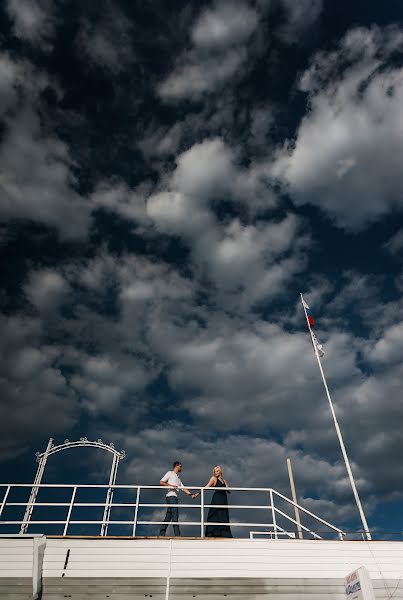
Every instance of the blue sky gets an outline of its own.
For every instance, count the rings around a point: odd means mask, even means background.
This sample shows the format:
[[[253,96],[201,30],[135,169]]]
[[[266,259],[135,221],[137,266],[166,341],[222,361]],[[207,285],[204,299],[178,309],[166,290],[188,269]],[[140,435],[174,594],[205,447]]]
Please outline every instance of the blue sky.
[[[316,334],[325,347],[324,365],[370,526],[402,531],[401,398],[403,340],[403,196],[403,13],[400,2],[333,2],[324,0],[216,0],[212,2],[131,2],[102,0],[95,5],[70,0],[7,0],[1,10],[0,101],[0,250],[2,254],[0,398],[1,468],[5,479],[32,480],[35,450],[45,448],[47,439],[104,438],[128,453],[119,475],[122,482],[156,483],[174,459],[184,461],[187,484],[205,484],[213,465],[222,463],[227,479],[235,486],[272,486],[288,494],[286,458],[291,456],[300,499],[311,509],[341,525],[358,529],[359,522],[299,301],[301,290],[316,315]],[[95,453],[86,458],[77,479],[105,480],[105,461]],[[48,477],[61,482],[70,458],[59,456]]]

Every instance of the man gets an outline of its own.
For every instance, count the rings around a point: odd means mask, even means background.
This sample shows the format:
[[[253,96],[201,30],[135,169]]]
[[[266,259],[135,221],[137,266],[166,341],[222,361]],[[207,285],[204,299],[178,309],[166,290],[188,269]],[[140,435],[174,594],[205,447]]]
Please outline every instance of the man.
[[[177,461],[173,463],[173,470],[166,473],[160,481],[160,485],[170,488],[166,495],[166,501],[169,505],[167,509],[163,524],[160,529],[160,535],[165,536],[168,524],[171,521],[178,523],[178,490],[181,490],[193,499],[198,495],[196,494],[192,494],[188,489],[184,487],[182,482],[178,475],[182,470],[182,464]],[[175,536],[180,536],[179,524],[174,524],[173,527]]]

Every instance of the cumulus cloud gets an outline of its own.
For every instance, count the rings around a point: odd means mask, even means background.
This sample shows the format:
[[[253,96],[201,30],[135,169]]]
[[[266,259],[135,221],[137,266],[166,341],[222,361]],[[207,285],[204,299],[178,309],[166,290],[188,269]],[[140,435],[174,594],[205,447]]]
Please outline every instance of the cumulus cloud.
[[[62,275],[55,271],[49,270],[32,272],[25,287],[26,294],[32,304],[41,312],[53,311],[59,307],[62,301],[66,299],[66,295],[69,291],[69,285]]]
[[[227,83],[234,84],[245,74],[259,52],[260,45],[259,37],[268,35],[268,31],[280,37],[284,42],[300,44],[304,35],[318,19],[323,7],[322,0],[278,0],[274,2],[266,0],[259,0],[255,5],[243,0],[215,0],[212,6],[201,11],[190,32],[192,44],[189,50],[183,53],[172,72],[161,84],[158,91],[162,98],[169,101],[188,98],[196,100],[205,95],[219,90]],[[283,13],[282,25],[276,30],[271,31],[267,26],[267,21],[278,8]]]
[[[86,236],[90,223],[90,205],[76,192],[77,180],[73,173],[74,163],[68,146],[55,135],[50,134],[45,128],[39,113],[40,109],[40,95],[46,89],[54,89],[56,95],[60,93],[57,86],[53,87],[48,77],[27,62],[15,61],[5,54],[0,61],[0,70],[5,76],[0,99],[5,130],[0,145],[0,188],[2,192],[2,201],[0,209],[0,220],[7,221],[14,219],[21,219],[43,224],[58,230],[62,238],[82,239]]]
[[[246,44],[258,25],[258,13],[245,2],[230,0],[217,0],[212,7],[204,10],[194,24],[191,34],[193,44],[190,50],[184,54],[178,62],[174,70],[160,85],[159,92],[163,99],[170,100],[187,98],[196,99],[203,95],[221,88],[225,82],[236,79],[243,73],[248,55],[246,48]]]
[[[6,5],[7,12],[13,23],[14,35],[35,45],[39,45],[45,49],[49,49],[49,41],[53,36],[56,23],[56,19],[54,13],[54,8],[52,0],[7,0]]]
[[[213,206],[214,200],[227,200],[251,210],[263,191],[258,169],[245,170],[236,166],[234,152],[218,138],[195,145],[177,158],[177,166],[170,179],[165,183],[165,189],[150,196],[147,202],[148,215],[161,231],[182,236],[190,245],[195,261],[207,274],[219,291],[238,295],[232,299],[241,309],[265,297],[280,294],[285,283],[303,267],[304,260],[302,251],[310,241],[300,230],[300,223],[295,216],[289,215],[283,220],[271,223],[263,222],[244,224],[236,217],[226,223],[221,223],[215,214]],[[268,198],[266,204],[271,204]]]
[[[186,57],[183,65],[180,65],[161,85],[159,89],[160,95],[165,99],[187,98],[185,97],[197,98],[204,93],[221,87],[223,83],[234,76],[246,60],[247,54],[243,48],[238,49],[229,49],[218,61],[216,57],[207,57],[200,62],[197,56],[193,53]]]
[[[29,108],[21,110],[16,118],[9,122],[8,130],[2,141],[0,148],[0,167],[1,173],[0,184],[3,194],[3,200],[0,211],[1,220],[24,219],[45,224],[50,227],[58,229],[62,237],[73,239],[81,239],[86,236],[90,223],[90,207],[75,190],[75,180],[72,170],[73,162],[66,144],[55,137],[45,135],[41,130],[40,117]]]
[[[114,213],[129,221],[134,221],[143,225],[147,224],[149,220],[146,211],[145,195],[149,186],[145,185],[134,190],[129,189],[127,185],[121,182],[114,184],[110,182],[102,182],[98,184],[91,197],[91,201],[94,209],[102,208],[105,211]]]
[[[252,8],[241,2],[225,1],[227,2],[216,2],[215,6],[202,12],[195,24],[192,31],[192,39],[195,45],[201,48],[209,48],[216,49],[223,46],[226,47],[241,43],[248,39],[257,27],[258,21],[258,15]]]
[[[314,57],[311,67],[302,75],[300,89],[309,94],[309,111],[300,124],[295,141],[281,152],[274,171],[284,177],[291,196],[296,204],[315,204],[338,225],[350,230],[359,230],[393,210],[402,208],[401,193],[402,179],[401,174],[403,130],[401,124],[401,107],[403,99],[403,70],[392,66],[387,61],[403,44],[403,33],[395,27],[379,28],[361,28],[350,31],[342,40],[337,50],[327,53],[319,53]]]

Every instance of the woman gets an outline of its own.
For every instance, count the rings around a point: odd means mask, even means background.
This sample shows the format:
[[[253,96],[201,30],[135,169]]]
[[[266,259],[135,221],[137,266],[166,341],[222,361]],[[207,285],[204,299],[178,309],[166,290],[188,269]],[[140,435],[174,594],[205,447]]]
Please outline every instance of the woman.
[[[217,488],[212,497],[211,500],[207,518],[207,523],[223,523],[219,525],[206,525],[205,537],[222,537],[233,538],[230,527],[231,526],[224,524],[229,522],[228,500],[227,495],[231,492],[225,489],[229,486],[223,477],[223,473],[220,466],[216,466],[213,471],[214,475],[210,479],[206,486],[207,487],[213,487]],[[222,507],[215,507],[215,505],[226,505]]]

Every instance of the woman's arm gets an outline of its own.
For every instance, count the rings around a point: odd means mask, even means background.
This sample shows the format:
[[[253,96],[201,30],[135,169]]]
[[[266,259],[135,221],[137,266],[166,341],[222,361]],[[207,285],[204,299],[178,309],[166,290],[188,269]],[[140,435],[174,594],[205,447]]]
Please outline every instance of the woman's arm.
[[[215,487],[216,483],[216,477],[214,476],[212,476],[209,481],[206,485],[205,488],[210,487]],[[197,493],[196,497],[200,496],[201,492]]]
[[[223,480],[225,484],[226,487],[229,487],[227,481],[225,480]],[[229,494],[232,492],[229,490],[227,490],[227,494]]]

